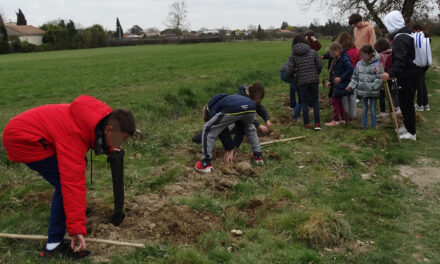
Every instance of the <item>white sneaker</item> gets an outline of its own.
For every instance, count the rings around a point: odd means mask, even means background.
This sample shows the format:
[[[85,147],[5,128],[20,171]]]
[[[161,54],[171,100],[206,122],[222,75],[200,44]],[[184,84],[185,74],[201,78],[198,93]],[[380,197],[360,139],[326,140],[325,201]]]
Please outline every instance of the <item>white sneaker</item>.
[[[424,111],[430,111],[430,106],[429,105],[425,105],[424,107]]]
[[[416,134],[413,135],[408,132],[405,133],[400,135],[401,140],[402,139],[406,139],[416,141]]]
[[[400,107],[396,107],[395,111],[396,115],[402,114],[401,113],[401,111]]]
[[[407,129],[403,126],[398,129],[399,134],[403,134],[408,133]]]
[[[422,106],[420,106],[416,104],[415,104],[414,108],[415,106],[415,111],[420,111],[418,112],[424,111],[424,107]]]

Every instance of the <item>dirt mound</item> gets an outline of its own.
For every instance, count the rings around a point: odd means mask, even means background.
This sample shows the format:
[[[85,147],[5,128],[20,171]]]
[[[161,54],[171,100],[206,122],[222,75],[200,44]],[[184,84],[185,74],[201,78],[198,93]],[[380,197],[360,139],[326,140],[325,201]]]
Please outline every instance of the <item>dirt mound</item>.
[[[35,203],[33,202],[41,203],[45,203],[50,204],[52,199],[53,193],[55,191],[51,190],[46,190],[48,191],[36,192],[31,192],[24,195],[22,200],[26,202],[30,202]]]

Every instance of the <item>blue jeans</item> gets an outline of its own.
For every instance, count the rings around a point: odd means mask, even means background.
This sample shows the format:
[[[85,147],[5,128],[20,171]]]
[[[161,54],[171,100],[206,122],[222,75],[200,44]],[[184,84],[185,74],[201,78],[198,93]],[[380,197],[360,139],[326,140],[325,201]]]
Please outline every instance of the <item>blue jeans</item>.
[[[319,98],[319,84],[308,84],[304,85],[299,87],[299,88],[302,100],[302,105],[304,124],[306,125],[310,123],[309,118],[309,110],[308,112],[309,103],[311,102],[314,112],[314,119],[315,123],[320,123],[320,119]]]
[[[290,97],[290,108],[294,108],[293,118],[299,118],[301,110],[301,99],[299,90],[295,80],[291,78],[290,77],[287,72],[283,71],[280,71],[280,76],[283,81],[289,83],[290,85],[289,95]],[[298,101],[296,101],[295,93],[298,97]]]
[[[368,109],[370,109],[371,115],[371,126],[372,128],[376,127],[376,104],[377,98],[362,98],[362,124],[364,128],[368,127]]]
[[[36,171],[55,188],[51,203],[50,220],[48,234],[48,243],[52,243],[59,242],[63,241],[64,236],[66,232],[66,218],[63,205],[63,200],[61,190],[60,177],[56,155],[36,162],[25,164],[32,169]]]

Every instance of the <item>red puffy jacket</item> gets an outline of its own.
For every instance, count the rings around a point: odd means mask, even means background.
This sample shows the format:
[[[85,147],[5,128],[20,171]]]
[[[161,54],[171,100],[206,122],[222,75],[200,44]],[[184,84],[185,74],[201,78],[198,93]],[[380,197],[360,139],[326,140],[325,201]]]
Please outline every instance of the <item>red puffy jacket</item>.
[[[11,119],[4,129],[3,136],[3,142],[10,160],[16,162],[29,163],[41,160],[54,155],[57,156],[63,202],[66,218],[66,224],[69,235],[80,234],[86,235],[86,181],[85,174],[86,164],[85,159],[87,151],[94,145],[95,137],[95,128],[99,121],[113,111],[104,103],[90,96],[82,95],[69,104],[62,104],[46,105],[31,109]]]

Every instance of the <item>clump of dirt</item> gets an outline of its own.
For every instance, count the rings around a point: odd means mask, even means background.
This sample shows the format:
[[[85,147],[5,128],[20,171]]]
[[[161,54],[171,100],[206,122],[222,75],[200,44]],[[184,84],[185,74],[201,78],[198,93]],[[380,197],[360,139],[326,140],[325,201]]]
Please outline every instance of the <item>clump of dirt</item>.
[[[53,193],[55,191],[51,190],[46,190],[48,191],[36,192],[31,192],[24,195],[22,200],[26,202],[30,202],[45,203],[50,204],[52,199]]]
[[[299,237],[305,240],[310,245],[316,248],[333,247],[341,245],[351,238],[351,229],[349,224],[343,217],[343,216],[336,213],[329,209],[317,210],[311,212],[309,219],[296,227],[296,231]]]
[[[265,153],[265,157],[266,157],[270,160],[274,160],[278,162],[280,162],[282,159],[280,155],[272,151],[266,151]]]
[[[365,135],[360,138],[360,142],[359,143],[364,146],[368,146],[378,148],[384,149],[383,148],[390,144],[391,140],[391,136],[387,134],[382,134],[379,136],[369,135]]]

